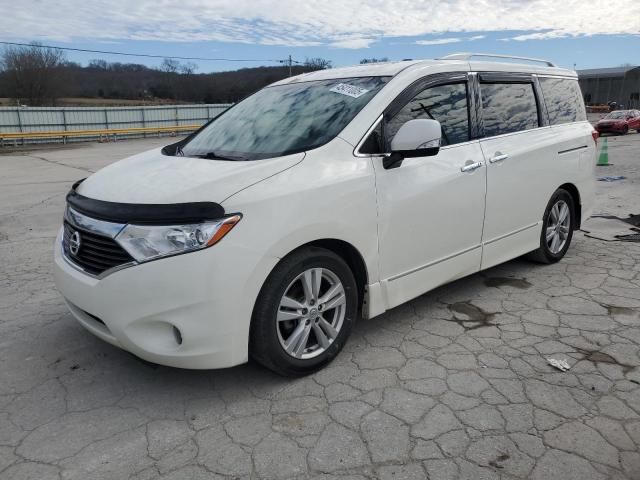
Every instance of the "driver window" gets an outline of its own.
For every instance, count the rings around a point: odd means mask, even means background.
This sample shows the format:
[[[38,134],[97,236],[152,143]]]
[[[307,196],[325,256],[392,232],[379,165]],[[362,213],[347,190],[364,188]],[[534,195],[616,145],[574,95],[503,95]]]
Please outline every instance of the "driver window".
[[[390,145],[391,141],[402,125],[406,122],[413,119],[433,119],[440,122],[442,129],[441,146],[452,145],[469,141],[469,117],[467,97],[467,86],[466,82],[434,86],[427,88],[419,93],[402,108],[392,119],[388,120],[384,127],[385,145]]]

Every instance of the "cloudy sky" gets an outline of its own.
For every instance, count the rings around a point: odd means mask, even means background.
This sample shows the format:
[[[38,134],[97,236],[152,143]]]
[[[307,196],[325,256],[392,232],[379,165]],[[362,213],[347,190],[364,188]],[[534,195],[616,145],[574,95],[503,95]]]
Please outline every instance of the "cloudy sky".
[[[487,1],[443,0],[437,1],[397,0],[113,0],[106,2],[87,0],[48,1],[44,0],[0,0],[0,40],[20,42],[37,40],[43,43],[70,47],[165,55],[268,60],[284,58],[290,53],[297,60],[317,56],[329,59],[337,66],[356,63],[363,57],[428,58],[458,51],[498,52],[549,58],[563,65],[584,68],[640,62],[640,2],[636,0],[619,0],[614,4],[609,0],[501,0]],[[159,61],[92,54],[68,53],[70,59],[82,62],[98,57],[109,60],[132,61],[154,65]],[[262,63],[218,62],[198,62],[199,71],[228,69]]]

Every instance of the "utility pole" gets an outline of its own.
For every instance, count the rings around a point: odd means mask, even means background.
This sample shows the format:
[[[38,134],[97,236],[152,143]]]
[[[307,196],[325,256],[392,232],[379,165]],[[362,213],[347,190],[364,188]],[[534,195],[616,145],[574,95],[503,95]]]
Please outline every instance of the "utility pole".
[[[279,63],[286,65],[288,64],[289,72],[289,77],[293,76],[292,75],[292,66],[293,62],[292,57],[291,55],[288,55],[288,58],[283,60],[279,60]]]

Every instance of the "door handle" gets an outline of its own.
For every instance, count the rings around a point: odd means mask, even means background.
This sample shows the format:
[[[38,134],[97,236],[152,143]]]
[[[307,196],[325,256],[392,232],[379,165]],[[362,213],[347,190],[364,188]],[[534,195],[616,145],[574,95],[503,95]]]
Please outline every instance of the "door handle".
[[[473,171],[479,168],[484,164],[480,161],[474,163],[469,161],[469,163],[467,163],[463,166],[461,167],[461,171],[464,172],[468,172]]]
[[[490,158],[489,162],[492,163],[496,163],[502,161],[503,161],[509,158],[509,155],[507,154],[503,154],[499,152],[496,152],[495,156],[491,158]]]

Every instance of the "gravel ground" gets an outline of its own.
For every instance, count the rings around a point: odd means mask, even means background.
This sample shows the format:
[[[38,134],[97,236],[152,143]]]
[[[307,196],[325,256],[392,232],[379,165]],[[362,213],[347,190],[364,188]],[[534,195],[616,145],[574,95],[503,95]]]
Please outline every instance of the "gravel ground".
[[[447,479],[522,478],[570,480],[640,478],[640,244],[604,242],[577,234],[566,258],[558,265],[542,266],[516,260],[447,285],[370,321],[360,321],[339,358],[322,372],[299,380],[281,379],[253,364],[220,371],[187,371],[146,364],[92,336],[72,320],[51,279],[52,243],[60,221],[65,194],[72,182],[117,159],[167,142],[167,138],[17,152],[0,157],[0,479],[87,479],[340,478]],[[640,212],[640,134],[608,138],[612,167],[598,168],[598,175],[626,175],[627,180],[607,184],[600,182],[596,212],[624,216]],[[547,365],[547,356],[567,360],[572,369],[563,373]]]

